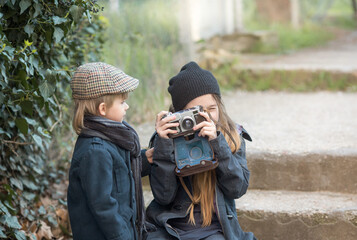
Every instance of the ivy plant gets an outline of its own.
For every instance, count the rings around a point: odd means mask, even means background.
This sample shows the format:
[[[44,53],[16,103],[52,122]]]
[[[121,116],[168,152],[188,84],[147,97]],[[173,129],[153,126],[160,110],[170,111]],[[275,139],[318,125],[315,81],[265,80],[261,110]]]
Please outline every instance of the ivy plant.
[[[78,65],[88,62],[100,60],[101,47],[104,41],[103,33],[105,26],[98,13],[100,6],[92,0],[0,0],[0,160],[0,238],[17,239],[36,238],[30,229],[31,223],[35,223],[41,219],[54,224],[56,219],[45,219],[46,213],[43,208],[35,211],[34,206],[49,185],[59,179],[58,166],[62,163],[54,163],[47,155],[53,137],[57,134],[61,134],[70,121],[69,116],[70,97],[69,84],[72,73]]]

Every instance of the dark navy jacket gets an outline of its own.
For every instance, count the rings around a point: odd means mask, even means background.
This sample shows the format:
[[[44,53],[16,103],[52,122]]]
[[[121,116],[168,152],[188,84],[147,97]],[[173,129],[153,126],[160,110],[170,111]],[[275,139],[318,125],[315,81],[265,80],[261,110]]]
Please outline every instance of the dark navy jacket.
[[[69,174],[68,201],[68,207],[73,236],[74,240],[123,240],[121,239],[133,240],[137,239],[137,233],[135,229],[136,211],[134,183],[130,162],[130,153],[111,142],[97,137],[87,137],[79,136],[75,146]]]
[[[150,181],[152,191],[154,196],[154,200],[150,204],[147,209],[147,216],[149,221],[153,223],[158,227],[157,231],[150,234],[148,239],[180,239],[176,231],[168,222],[169,219],[184,217],[187,215],[187,210],[191,203],[191,201],[182,186],[174,171],[175,165],[172,139],[164,139],[157,136],[154,141],[154,162],[151,168]],[[210,142],[219,163],[218,167],[215,169],[217,178],[216,191],[216,199],[215,199],[217,211],[216,213],[220,221],[225,238],[229,240],[246,240],[255,239],[252,233],[247,233],[242,230],[238,222],[235,203],[234,199],[238,198],[245,194],[248,188],[250,172],[247,167],[245,152],[245,143],[242,137],[251,140],[248,134],[242,129],[238,129],[241,134],[241,147],[237,153],[232,154],[223,134],[219,133],[217,138]],[[188,178],[184,178],[186,185],[191,188]]]

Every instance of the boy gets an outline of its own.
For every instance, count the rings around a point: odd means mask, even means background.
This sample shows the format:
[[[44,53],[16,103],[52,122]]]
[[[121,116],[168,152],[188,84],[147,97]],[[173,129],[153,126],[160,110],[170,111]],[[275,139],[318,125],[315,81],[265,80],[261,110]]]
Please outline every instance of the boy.
[[[137,88],[139,81],[116,68],[108,64],[99,62],[85,64],[79,67],[74,74],[71,84],[72,94],[75,104],[75,110],[73,122],[73,127],[78,135],[72,159],[69,175],[68,200],[68,208],[74,240],[80,239],[93,240],[109,239],[113,240],[126,239],[130,240],[141,239],[144,220],[144,212],[143,197],[141,185],[141,172],[142,164],[145,171],[150,168],[146,157],[150,158],[151,150],[141,152],[138,135],[132,127],[123,120],[129,107],[125,101],[129,92]]]

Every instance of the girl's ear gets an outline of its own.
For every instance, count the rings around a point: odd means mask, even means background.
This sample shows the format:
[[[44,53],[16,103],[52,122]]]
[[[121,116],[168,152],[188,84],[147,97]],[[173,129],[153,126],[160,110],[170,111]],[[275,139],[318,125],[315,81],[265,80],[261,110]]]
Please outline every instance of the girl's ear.
[[[100,103],[98,107],[98,111],[101,117],[102,115],[104,117],[106,114],[106,105],[103,101],[102,103]]]

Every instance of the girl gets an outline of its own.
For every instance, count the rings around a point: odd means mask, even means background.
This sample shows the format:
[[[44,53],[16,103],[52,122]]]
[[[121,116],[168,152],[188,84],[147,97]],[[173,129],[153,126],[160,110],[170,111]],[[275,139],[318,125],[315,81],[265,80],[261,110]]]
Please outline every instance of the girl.
[[[238,223],[234,199],[238,198],[245,194],[248,187],[250,173],[247,167],[244,138],[251,140],[249,136],[241,126],[235,125],[226,113],[221,98],[220,90],[216,79],[210,72],[201,68],[193,61],[183,66],[178,74],[170,79],[168,90],[172,98],[172,107],[176,111],[190,108],[197,105],[202,105],[206,112],[199,112],[206,120],[195,126],[194,130],[199,132],[198,136],[207,137],[210,144],[219,163],[218,168],[181,179],[175,175],[175,165],[173,142],[168,135],[176,133],[173,127],[178,127],[179,123],[169,123],[176,118],[172,116],[162,118],[167,112],[161,112],[157,115],[156,126],[156,133],[152,141],[154,148],[153,163],[150,176],[150,183],[154,198],[146,210],[149,221],[156,224],[157,230],[149,235],[149,239],[180,239],[184,240],[211,239],[217,240],[222,239],[255,239],[254,234],[243,232]]]

